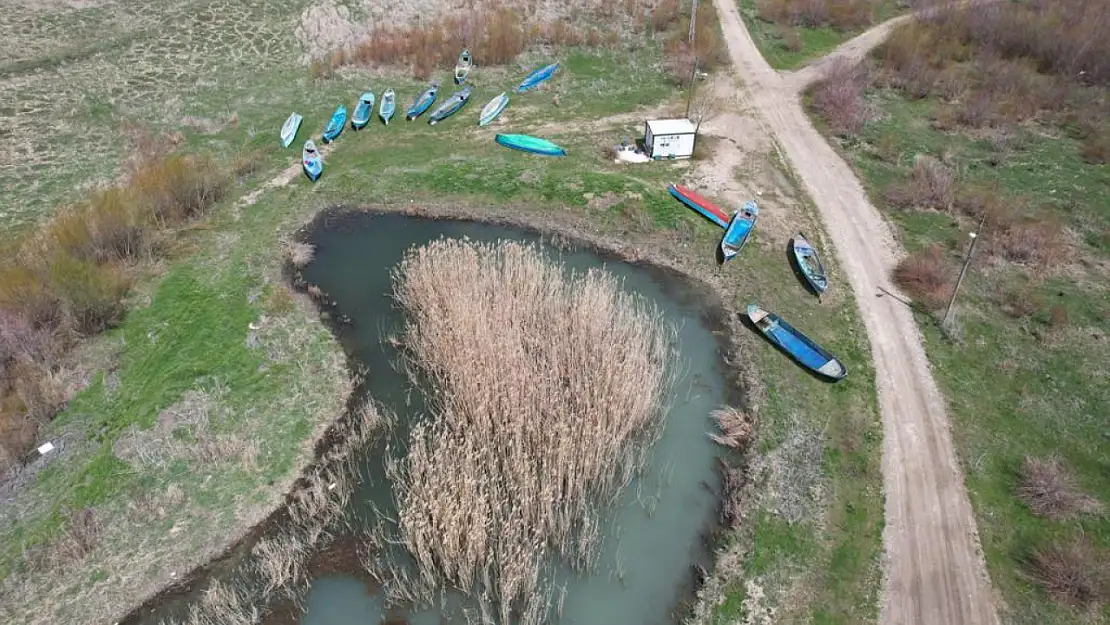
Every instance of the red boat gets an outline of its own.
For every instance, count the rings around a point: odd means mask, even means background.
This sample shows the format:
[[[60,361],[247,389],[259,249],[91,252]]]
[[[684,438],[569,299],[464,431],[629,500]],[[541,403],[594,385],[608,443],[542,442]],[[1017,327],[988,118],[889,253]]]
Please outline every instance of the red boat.
[[[723,229],[727,229],[729,224],[730,218],[725,211],[711,202],[707,199],[684,186],[671,184],[667,190],[677,199],[690,208],[696,211],[719,226]]]

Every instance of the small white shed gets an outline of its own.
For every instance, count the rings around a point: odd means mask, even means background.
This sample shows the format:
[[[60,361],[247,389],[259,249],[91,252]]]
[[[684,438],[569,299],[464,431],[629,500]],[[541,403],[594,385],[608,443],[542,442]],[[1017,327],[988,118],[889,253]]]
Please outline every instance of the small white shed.
[[[687,118],[674,119],[652,120],[646,121],[644,144],[645,150],[652,159],[683,159],[690,158],[693,154],[696,135],[696,126]]]

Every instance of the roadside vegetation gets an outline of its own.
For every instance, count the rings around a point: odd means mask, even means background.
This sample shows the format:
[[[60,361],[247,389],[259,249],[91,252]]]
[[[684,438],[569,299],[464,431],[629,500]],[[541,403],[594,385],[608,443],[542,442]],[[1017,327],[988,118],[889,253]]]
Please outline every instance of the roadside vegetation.
[[[992,579],[1004,597],[1012,622],[1073,623],[1110,617],[1110,522],[1103,510],[1110,493],[1104,470],[1110,447],[1104,414],[1110,398],[1105,352],[1110,306],[1110,218],[1105,199],[1110,189],[1110,64],[1106,30],[1110,25],[1105,3],[1089,0],[1050,3],[1004,3],[946,10],[902,27],[860,67],[838,66],[808,96],[815,115],[861,174],[875,202],[900,226],[908,253],[893,278],[915,302],[934,369],[947,395],[955,434]],[[943,326],[936,319],[948,302],[971,233],[982,221],[979,242],[951,324]]]
[[[736,0],[739,4],[740,12],[755,43],[771,67],[780,70],[797,69],[808,61],[819,58],[849,39],[873,26],[908,10],[911,3],[906,0]]]

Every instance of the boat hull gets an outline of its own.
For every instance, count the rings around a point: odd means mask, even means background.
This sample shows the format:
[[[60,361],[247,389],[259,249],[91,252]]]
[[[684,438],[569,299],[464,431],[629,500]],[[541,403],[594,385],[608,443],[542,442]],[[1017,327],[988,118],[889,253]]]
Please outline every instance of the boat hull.
[[[472,88],[468,86],[458,93],[454,94],[430,115],[429,120],[429,125],[434,125],[443,120],[453,115],[469,102]]]
[[[749,318],[770,342],[802,366],[820,376],[833,381],[843,379],[847,374],[847,369],[836,357],[778,316],[752,304],[747,307],[747,314]]]
[[[827,289],[828,284],[827,275],[819,256],[816,250],[803,234],[799,233],[791,241],[793,257],[799,271],[811,289],[819,296]]]
[[[500,114],[507,106],[509,102],[509,98],[506,93],[502,93],[489,102],[482,110],[479,119],[478,126],[483,127],[489,124],[500,115]]]
[[[730,219],[724,211],[702,196],[683,186],[671,184],[668,188],[671,195],[687,206],[723,229],[728,229]]]
[[[304,118],[294,111],[287,120],[283,124],[281,132],[281,141],[283,148],[288,148],[294,141]]]
[[[385,125],[388,125],[395,113],[396,106],[395,93],[392,89],[386,92],[382,97],[379,110],[379,116]]]
[[[362,95],[351,116],[351,127],[355,130],[361,130],[368,124],[373,114],[375,99],[373,93],[367,92]]]
[[[496,134],[495,141],[500,145],[507,148],[541,155],[552,156],[565,156],[567,152],[563,148],[545,139],[525,135],[513,134]]]
[[[406,113],[406,120],[413,121],[428,110],[435,101],[437,96],[438,90],[435,88],[430,88],[423,93],[417,99],[409,108]]]
[[[742,208],[734,213],[722,238],[720,245],[723,262],[730,260],[735,257],[747,242],[755,226],[758,216],[758,207],[753,201],[747,201]]]
[[[465,49],[460,55],[455,68],[454,81],[456,85],[460,85],[466,81],[473,66],[473,61],[469,51]]]
[[[533,88],[541,84],[547,80],[559,69],[559,63],[554,63],[534,71],[526,77],[518,87],[518,92],[524,92]]]
[[[340,105],[333,114],[331,119],[322,136],[324,142],[329,143],[337,139],[341,134],[346,124],[347,118],[347,111],[345,106]]]
[[[311,140],[306,142],[302,152],[302,170],[309,179],[314,182],[321,176],[323,168],[323,162],[320,154]]]

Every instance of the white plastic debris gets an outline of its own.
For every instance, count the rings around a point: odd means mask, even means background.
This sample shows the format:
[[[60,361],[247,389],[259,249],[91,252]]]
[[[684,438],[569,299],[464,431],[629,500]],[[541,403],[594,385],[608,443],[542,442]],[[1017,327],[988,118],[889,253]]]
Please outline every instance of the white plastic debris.
[[[337,485],[336,483],[332,483],[328,486],[328,490],[330,491],[334,489]]]
[[[46,442],[37,448],[40,455],[44,455],[53,450],[54,450],[54,445],[50,442]]]

